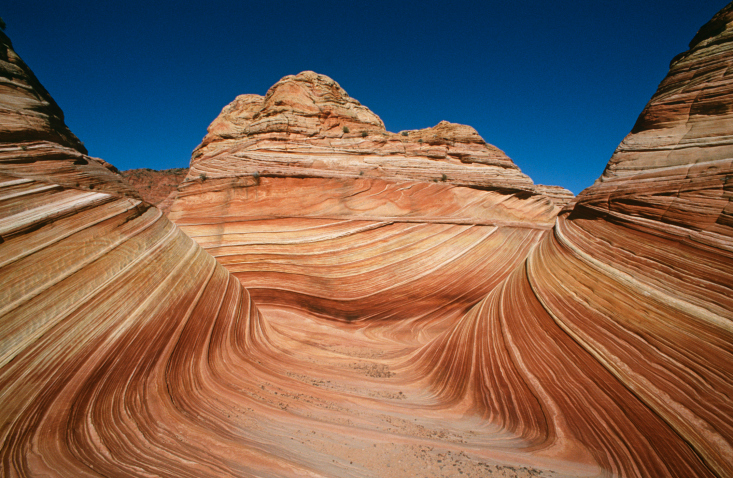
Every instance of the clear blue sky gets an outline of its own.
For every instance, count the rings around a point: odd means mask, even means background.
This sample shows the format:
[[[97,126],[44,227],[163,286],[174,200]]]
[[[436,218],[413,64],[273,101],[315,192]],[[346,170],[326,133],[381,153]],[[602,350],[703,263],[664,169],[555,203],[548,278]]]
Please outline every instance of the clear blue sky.
[[[671,58],[685,49],[697,30],[728,2],[723,0],[423,1],[415,2],[303,0],[208,2],[74,1],[11,0],[0,5],[0,13],[16,49],[65,112],[67,124],[94,156],[102,157],[122,170],[141,167],[158,169],[188,166],[191,152],[203,137],[209,124],[238,93],[263,93],[283,76],[310,69],[334,78],[352,96],[380,116],[389,131],[429,127],[443,120],[471,125],[489,142],[503,149],[536,183],[561,185],[577,193],[594,182],[667,71]]]

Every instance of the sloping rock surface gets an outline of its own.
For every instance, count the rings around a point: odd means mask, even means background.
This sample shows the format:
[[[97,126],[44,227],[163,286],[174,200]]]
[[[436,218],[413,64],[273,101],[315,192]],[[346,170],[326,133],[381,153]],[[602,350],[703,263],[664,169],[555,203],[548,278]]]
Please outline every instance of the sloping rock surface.
[[[505,158],[464,127],[444,125],[394,138],[402,147],[391,167],[386,155],[368,163],[361,142],[382,133],[381,121],[331,81],[312,72],[285,78],[264,97],[242,96],[223,111],[198,150],[170,214],[195,241],[137,196],[109,167],[107,176],[40,156],[33,159],[38,172],[16,169],[0,171],[0,461],[3,476],[679,476],[733,476],[733,236],[729,221],[732,147],[725,142],[732,81],[726,72],[733,55],[733,9],[730,5],[699,31],[689,51],[673,60],[670,72],[597,183],[560,209]],[[48,134],[49,121],[28,122],[28,137],[45,136],[46,148],[77,152],[64,128]],[[10,166],[24,158],[16,136],[1,145]],[[24,111],[11,88],[3,114],[15,117]],[[431,137],[445,155],[425,156],[421,150]],[[472,151],[456,163],[454,151]],[[85,185],[66,184],[71,173]],[[480,172],[473,180],[461,167]],[[380,165],[359,175],[364,164]]]
[[[461,313],[485,294],[518,263],[553,225],[560,208],[548,197],[538,193],[536,187],[501,150],[486,143],[472,127],[444,122],[432,128],[389,134],[377,116],[346,93],[333,79],[308,71],[281,79],[264,96],[242,95],[225,107],[192,157],[189,175],[179,189],[169,217],[231,271],[248,288],[258,303],[294,307],[331,319],[365,322],[377,319],[400,319]],[[469,293],[461,282],[437,282],[433,273],[447,267],[479,280]],[[511,249],[511,255],[498,252]]]
[[[445,399],[484,410],[484,417],[521,438],[529,448],[558,456],[575,453],[579,443],[605,471],[620,476],[733,476],[733,231],[731,227],[732,122],[733,82],[728,72],[733,58],[733,3],[722,10],[693,40],[690,50],[672,60],[670,71],[595,185],[581,193],[560,216],[555,227],[508,278],[442,337],[420,351],[421,371],[432,375],[436,389]]]
[[[246,291],[227,271],[153,207],[143,201],[108,164],[85,155],[84,148],[63,123],[61,112],[13,50],[8,38],[0,33],[0,219],[0,476],[241,476],[265,468],[278,475],[309,474],[301,466],[282,464],[228,432],[201,435],[202,422],[190,408],[190,376],[177,372],[174,363],[189,363],[187,356],[206,343],[197,338],[217,324],[221,331],[239,330],[237,336],[246,342],[259,334],[259,315]],[[213,455],[202,461],[195,458],[224,447],[241,461],[236,463]],[[243,341],[224,354],[237,357]]]
[[[63,120],[63,113],[32,72],[15,52],[9,39],[4,33],[0,32],[0,150],[0,173],[4,173],[53,182],[70,188],[93,189],[140,198],[119,176],[115,167],[102,160],[88,156],[84,145],[69,131]]]

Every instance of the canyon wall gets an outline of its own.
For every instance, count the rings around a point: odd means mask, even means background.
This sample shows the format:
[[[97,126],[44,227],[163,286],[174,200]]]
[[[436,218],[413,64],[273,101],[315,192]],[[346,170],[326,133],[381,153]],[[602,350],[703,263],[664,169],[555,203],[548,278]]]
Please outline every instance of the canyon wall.
[[[60,110],[13,50],[9,38],[0,33],[0,251],[0,476],[239,476],[266,467],[279,474],[298,474],[299,466],[280,463],[237,438],[235,429],[204,432],[207,420],[224,420],[208,414],[205,421],[190,408],[191,378],[174,364],[193,364],[187,358],[209,342],[199,340],[201,334],[226,335],[219,352],[237,357],[260,332],[258,311],[239,282],[155,208],[141,200],[136,192],[105,162],[87,156],[82,144],[67,130]],[[192,464],[191,457],[210,455],[208,450],[227,447],[241,462],[211,455]]]
[[[489,420],[525,439],[531,447],[571,456],[579,442],[606,471],[621,476],[733,476],[733,231],[731,227],[733,157],[730,66],[733,59],[733,6],[729,5],[701,29],[686,52],[672,60],[670,71],[628,135],[615,152],[601,178],[564,209],[553,229],[510,276],[467,314],[456,327],[420,351],[421,372],[432,374],[435,390],[454,403],[465,399]]]

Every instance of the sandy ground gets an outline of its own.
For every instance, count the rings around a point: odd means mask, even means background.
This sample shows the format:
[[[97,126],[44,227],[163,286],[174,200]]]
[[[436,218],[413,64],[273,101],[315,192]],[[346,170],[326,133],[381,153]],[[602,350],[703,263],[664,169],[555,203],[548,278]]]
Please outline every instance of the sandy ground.
[[[512,437],[471,413],[470,405],[441,405],[422,381],[403,376],[404,364],[409,363],[410,355],[420,344],[402,342],[400,338],[383,335],[379,327],[365,330],[274,308],[260,307],[270,327],[269,334],[272,363],[258,362],[269,374],[254,378],[246,392],[254,405],[242,408],[237,420],[274,455],[282,456],[325,476],[358,477],[442,477],[447,476],[548,477],[596,475],[599,470],[551,460],[534,455]],[[279,410],[264,418],[263,408]]]

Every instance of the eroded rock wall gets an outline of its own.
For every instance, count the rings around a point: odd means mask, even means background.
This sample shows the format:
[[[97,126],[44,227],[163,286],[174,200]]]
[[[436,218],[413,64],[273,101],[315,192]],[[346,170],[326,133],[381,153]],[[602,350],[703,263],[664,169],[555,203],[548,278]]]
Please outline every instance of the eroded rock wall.
[[[691,49],[673,60],[669,72],[628,137],[620,144],[599,181],[579,195],[558,218],[555,228],[506,279],[455,326],[420,352],[421,372],[432,374],[435,388],[444,398],[482,410],[487,419],[523,438],[533,450],[569,457],[583,447],[604,470],[619,476],[733,476],[733,242],[730,220],[733,146],[730,109],[733,84],[727,72],[733,59],[733,7],[728,6],[700,31],[691,44]]]
[[[560,207],[538,189],[500,149],[486,143],[472,127],[444,122],[430,129],[388,133],[379,117],[352,98],[334,80],[310,71],[281,79],[264,96],[240,95],[215,119],[201,145],[194,152],[188,179],[179,187],[170,218],[229,269],[261,303],[287,305],[330,317],[364,322],[376,318],[409,319],[439,313],[443,304],[453,304],[445,309],[463,310],[482,296],[551,229]],[[466,298],[462,285],[445,274],[446,282],[436,281],[436,270],[463,270],[467,281],[476,276],[479,283]],[[562,188],[555,188],[555,196],[562,199]],[[481,257],[494,258],[478,266]]]
[[[238,341],[221,343],[231,358],[260,334],[259,314],[242,285],[158,210],[142,200],[108,164],[87,156],[82,144],[67,130],[60,110],[13,50],[8,38],[0,32],[0,284],[0,476],[240,476],[248,470],[267,469],[278,475],[302,472],[297,465],[280,465],[266,454],[233,437],[231,429],[200,433],[208,426],[191,408],[191,376],[176,371],[178,363],[191,365],[188,354],[209,342],[198,338],[236,329]],[[225,447],[240,458],[238,464],[208,451]]]
[[[62,111],[20,57],[16,54],[8,37],[0,31],[0,173],[4,173],[56,183],[66,187],[90,190],[94,189],[139,198],[138,194],[118,176],[116,168],[103,160],[88,156],[85,147],[65,125]]]

